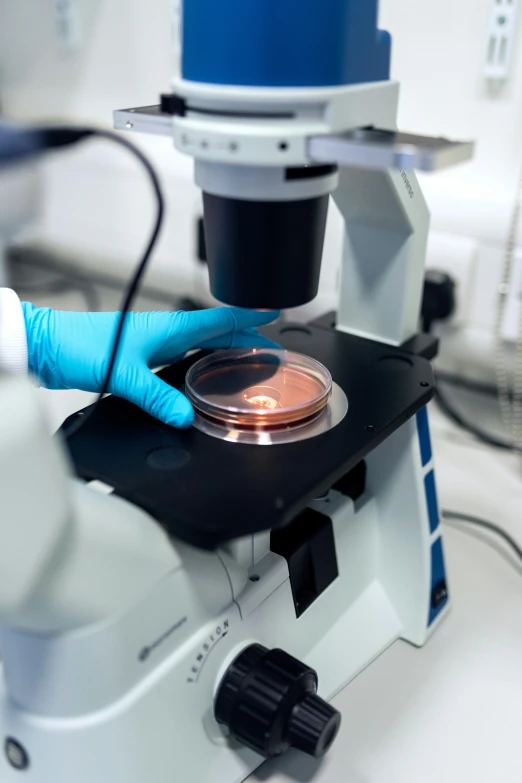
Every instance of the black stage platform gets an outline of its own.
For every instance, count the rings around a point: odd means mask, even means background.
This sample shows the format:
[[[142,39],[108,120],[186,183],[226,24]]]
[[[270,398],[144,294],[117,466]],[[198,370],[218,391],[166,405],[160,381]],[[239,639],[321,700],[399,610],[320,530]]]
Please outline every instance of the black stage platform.
[[[78,475],[87,480],[98,479],[114,487],[117,494],[149,512],[172,535],[201,548],[212,549],[227,540],[289,523],[313,499],[327,490],[395,430],[429,402],[433,394],[434,382],[430,363],[408,345],[398,349],[338,332],[319,322],[308,326],[288,325],[269,327],[261,331],[285,348],[306,354],[322,362],[348,397],[349,411],[339,426],[319,436],[299,442],[269,446],[237,444],[210,437],[192,427],[187,431],[176,430],[160,423],[130,403],[115,397],[108,397],[68,444]],[[160,376],[172,386],[181,387],[188,367],[201,356],[196,354],[160,372]]]

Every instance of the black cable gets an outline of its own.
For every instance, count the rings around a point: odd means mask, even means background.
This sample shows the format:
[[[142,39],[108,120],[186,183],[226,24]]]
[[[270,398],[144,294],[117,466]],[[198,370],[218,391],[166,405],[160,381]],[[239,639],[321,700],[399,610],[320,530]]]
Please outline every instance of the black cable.
[[[475,516],[458,512],[447,510],[443,510],[442,515],[445,519],[463,522],[475,525],[486,529],[502,538],[511,548],[519,559],[522,561],[522,547],[502,528],[491,522]]]
[[[496,398],[498,394],[497,388],[494,384],[475,380],[443,371],[437,369],[437,380],[442,382],[446,385],[484,396],[492,397]]]
[[[441,376],[437,375],[434,395],[434,399],[441,411],[455,424],[485,444],[500,449],[512,451],[516,448],[512,442],[487,432],[476,426],[467,420],[454,406],[445,394],[441,391],[440,384]],[[438,319],[431,318],[427,320],[425,312],[423,312],[423,330],[429,334],[432,330],[433,321]],[[423,304],[423,311],[426,309],[426,295]],[[425,283],[425,295],[426,293],[426,281]]]
[[[132,305],[160,232],[164,215],[164,200],[159,180],[155,171],[148,159],[136,146],[125,138],[107,130],[93,130],[84,134],[113,141],[124,147],[136,157],[145,169],[152,185],[156,199],[157,209],[154,227],[145,251],[134,273],[125,293],[121,309],[121,314],[113,344],[107,372],[100,392],[95,402],[83,416],[78,416],[69,426],[62,430],[64,436],[68,441],[82,427],[86,420],[92,416],[97,409],[102,399],[109,390],[111,377],[117,360],[122,338],[126,317]]]
[[[440,409],[450,420],[482,442],[493,447],[511,451],[515,448],[512,442],[498,437],[483,430],[465,419],[463,415],[456,409],[441,390],[439,381],[437,382],[434,394],[434,398]]]

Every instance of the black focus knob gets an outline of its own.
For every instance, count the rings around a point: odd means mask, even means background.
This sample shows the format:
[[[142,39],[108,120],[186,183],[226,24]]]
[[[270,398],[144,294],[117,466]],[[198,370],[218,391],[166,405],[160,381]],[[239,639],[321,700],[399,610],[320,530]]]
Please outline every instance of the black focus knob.
[[[317,674],[313,669],[279,649],[269,650],[258,643],[245,648],[229,667],[218,689],[214,709],[216,720],[228,727],[233,737],[265,757],[277,756],[292,746],[316,758],[323,756],[332,744],[339,730],[341,719],[340,713],[317,695]]]

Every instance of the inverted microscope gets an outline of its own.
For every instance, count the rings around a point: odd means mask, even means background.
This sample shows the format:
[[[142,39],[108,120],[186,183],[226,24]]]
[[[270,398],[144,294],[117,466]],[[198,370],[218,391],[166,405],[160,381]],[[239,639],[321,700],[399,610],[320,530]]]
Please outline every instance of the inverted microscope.
[[[0,724],[5,743],[0,769],[2,783],[93,783],[240,783],[265,759],[292,747],[319,758],[334,744],[342,718],[331,703],[336,694],[397,639],[423,646],[450,607],[426,406],[435,390],[431,366],[438,347],[433,337],[418,333],[429,213],[413,169],[434,170],[470,159],[474,145],[401,133],[397,129],[398,84],[390,78],[391,36],[377,28],[377,0],[248,0],[184,0],[182,7],[182,74],[159,105],[115,111],[116,128],[173,136],[176,149],[195,158],[195,180],[202,191],[211,291],[224,304],[261,309],[293,308],[311,301],[317,292],[330,195],[345,220],[339,309],[305,325],[286,322],[264,330],[279,348],[192,354],[159,372],[166,382],[186,391],[196,410],[195,425],[185,431],[170,429],[124,400],[108,396],[67,444],[77,476],[68,490],[49,460],[47,483],[66,496],[74,512],[56,532],[56,546],[40,589],[16,621],[0,630],[5,682],[0,693]]]

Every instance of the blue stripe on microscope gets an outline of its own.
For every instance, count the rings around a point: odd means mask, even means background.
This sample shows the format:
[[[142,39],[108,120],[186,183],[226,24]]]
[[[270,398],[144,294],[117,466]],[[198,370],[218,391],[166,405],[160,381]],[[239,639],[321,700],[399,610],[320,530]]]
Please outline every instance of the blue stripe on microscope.
[[[424,480],[427,505],[430,529],[431,534],[435,531],[439,524],[439,513],[436,489],[435,480],[435,475],[432,469],[426,476]]]
[[[428,418],[427,407],[423,407],[417,414],[417,425],[420,447],[422,463],[423,467],[427,465],[432,459],[432,450]]]

